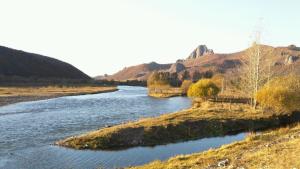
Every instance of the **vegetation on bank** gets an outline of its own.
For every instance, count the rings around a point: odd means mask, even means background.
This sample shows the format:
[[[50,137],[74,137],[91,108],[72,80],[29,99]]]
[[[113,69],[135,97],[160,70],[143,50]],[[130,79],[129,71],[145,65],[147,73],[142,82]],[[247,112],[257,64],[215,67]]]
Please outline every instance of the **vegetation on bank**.
[[[147,86],[150,87],[179,87],[181,83],[178,78],[178,77],[177,73],[163,72],[153,72],[149,77],[147,80]]]
[[[262,133],[250,133],[245,140],[226,145],[216,149],[211,149],[204,152],[187,155],[180,155],[169,159],[165,161],[155,161],[142,166],[132,167],[129,169],[179,169],[196,168],[207,169],[224,168],[249,169],[254,168],[291,169],[300,167],[300,163],[299,159],[300,155],[300,124],[289,126],[267,131]]]
[[[191,86],[194,89],[189,91],[193,91],[193,94],[190,94],[191,97],[197,97],[204,94],[208,97],[212,96],[216,96],[219,93],[220,89],[214,82],[215,81],[219,83],[219,79],[218,78],[208,79],[203,77],[207,77],[205,76],[194,76],[193,81],[187,72],[182,74],[183,75],[179,75],[176,73],[162,72],[153,72],[149,77],[147,81],[147,84],[149,96],[158,97],[166,97],[181,96],[188,95],[188,92]],[[206,85],[210,85],[206,87],[210,88],[209,89],[199,90],[199,86],[205,87]],[[206,93],[198,93],[202,91]],[[197,86],[198,87],[193,87],[193,86]],[[211,76],[207,76],[209,77],[211,78]],[[195,82],[195,84],[192,83]],[[215,76],[218,77],[220,76]]]
[[[291,75],[283,77],[278,77],[273,79],[259,90],[256,95],[256,97],[260,105],[265,108],[271,108],[278,112],[288,112],[293,111],[300,110],[300,77],[294,75]]]
[[[214,82],[213,84],[213,81],[209,79],[202,79],[200,80],[194,84],[191,84],[188,90],[187,94],[189,97],[193,97],[202,98],[205,100],[212,97],[216,97],[220,91],[220,90]]]
[[[148,88],[148,95],[152,97],[161,98],[166,98],[178,96],[184,96],[185,94],[182,89],[183,88],[175,87],[160,87],[156,88]]]
[[[253,110],[250,105],[244,104],[216,103],[208,102],[203,102],[200,108],[190,109],[153,118],[142,119],[136,122],[132,122],[111,127],[105,128],[82,135],[65,139],[56,143],[58,145],[64,146],[77,149],[99,149],[106,150],[121,149],[136,146],[151,146],[193,139],[197,139],[206,137],[221,136],[228,134],[244,131],[252,131],[274,127],[290,123],[297,121],[297,113],[293,113],[279,114],[267,112],[260,110]]]
[[[180,96],[184,95],[183,91],[180,87],[181,83],[181,81],[179,81],[177,73],[161,72],[153,72],[149,77],[147,80],[148,94],[150,96],[159,98],[163,98],[176,96]]]

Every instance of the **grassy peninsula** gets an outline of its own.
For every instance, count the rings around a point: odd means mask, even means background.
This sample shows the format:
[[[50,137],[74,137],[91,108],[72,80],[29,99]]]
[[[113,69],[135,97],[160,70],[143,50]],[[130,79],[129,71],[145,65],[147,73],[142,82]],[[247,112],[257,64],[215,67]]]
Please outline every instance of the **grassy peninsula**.
[[[89,94],[95,94],[99,93],[116,91],[118,89],[115,87],[91,86],[74,86],[76,87],[68,86],[62,86],[64,87],[56,86],[47,86],[45,87],[0,87],[0,106],[25,101],[30,101],[46,99],[64,96],[78,95]]]
[[[262,110],[253,110],[249,105],[245,104],[215,103],[209,102],[205,102],[198,108],[193,108],[174,113],[167,114],[153,118],[147,118],[137,121],[105,128],[82,135],[65,139],[56,143],[58,145],[78,149],[100,149],[105,150],[122,149],[137,146],[151,146],[193,139],[197,139],[207,137],[220,136],[245,131],[255,131],[255,130],[271,128],[296,121],[299,113],[293,113],[279,114],[270,112],[266,112]]]

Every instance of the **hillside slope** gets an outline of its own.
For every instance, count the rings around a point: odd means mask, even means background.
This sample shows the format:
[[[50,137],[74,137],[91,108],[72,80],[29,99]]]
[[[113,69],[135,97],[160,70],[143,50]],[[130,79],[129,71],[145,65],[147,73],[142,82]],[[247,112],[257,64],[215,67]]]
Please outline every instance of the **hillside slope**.
[[[0,47],[0,75],[3,79],[8,78],[14,77],[23,78],[49,79],[67,79],[86,80],[90,79],[90,77],[72,65],[62,61],[52,58],[36,54],[30,53],[1,46]]]
[[[200,45],[185,59],[178,60],[176,63],[170,64],[160,64],[153,62],[149,64],[143,64],[126,68],[108,77],[108,79],[121,80],[146,80],[149,74],[154,71],[166,71],[172,73],[177,72],[179,75],[185,73],[183,72],[188,72],[191,77],[195,76],[195,72],[204,73],[209,73],[213,74],[220,73],[231,76],[240,73],[240,69],[243,65],[243,60],[249,48],[239,52],[226,54],[214,53],[212,49],[208,49],[205,45]],[[269,50],[268,58],[268,62],[271,66],[272,71],[278,74],[287,73],[292,71],[300,74],[300,49],[293,45],[286,47],[275,47],[264,45],[262,45],[262,50]]]
[[[152,71],[163,71],[168,70],[171,66],[171,64],[159,64],[155,62],[150,62],[152,63],[146,63],[134,66],[129,67],[122,70],[110,76],[106,77],[106,79],[112,80],[110,79],[122,81],[125,80],[146,80]]]

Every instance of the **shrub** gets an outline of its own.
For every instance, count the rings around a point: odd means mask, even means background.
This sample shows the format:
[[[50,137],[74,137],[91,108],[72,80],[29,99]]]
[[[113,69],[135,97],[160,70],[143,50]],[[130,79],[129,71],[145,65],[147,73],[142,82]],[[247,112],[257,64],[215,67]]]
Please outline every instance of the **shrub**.
[[[168,77],[166,76],[170,76],[159,72],[155,72],[151,74],[147,80],[147,83],[148,87],[155,86],[167,86],[169,85],[168,81]]]
[[[184,80],[181,85],[181,90],[182,88],[183,93],[187,93],[189,88],[192,84],[192,81],[190,80]]]
[[[168,87],[172,86],[175,87],[180,86],[180,82],[178,78],[178,74],[177,73],[161,72],[153,72],[149,77],[147,80],[147,83],[148,87]]]
[[[200,80],[194,84],[192,84],[188,90],[188,96],[191,97],[198,97],[206,99],[210,97],[214,97],[217,96],[220,90],[216,85],[216,84],[211,81],[213,80],[207,79],[204,79]]]
[[[278,112],[289,112],[293,111],[300,110],[300,79],[299,77],[294,75],[290,75],[290,76],[283,77],[279,77],[272,80],[256,93],[256,98],[260,106],[264,108],[270,108]]]

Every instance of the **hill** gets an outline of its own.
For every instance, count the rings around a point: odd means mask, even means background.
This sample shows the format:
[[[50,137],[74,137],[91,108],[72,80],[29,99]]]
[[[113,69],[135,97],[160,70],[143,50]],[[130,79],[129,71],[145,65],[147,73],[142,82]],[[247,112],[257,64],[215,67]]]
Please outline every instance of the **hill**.
[[[20,81],[20,79],[25,80],[40,80],[42,79],[47,80],[54,79],[77,80],[89,80],[90,77],[72,65],[62,61],[56,59],[41,55],[22,51],[0,46],[0,82],[9,81]]]
[[[249,49],[233,53],[224,54],[220,53],[214,53],[213,49],[209,49],[204,45],[200,45],[185,59],[178,59],[175,63],[171,64],[160,64],[153,62],[147,64],[143,64],[126,68],[112,75],[107,77],[106,79],[122,80],[146,80],[150,73],[154,71],[166,71],[172,73],[177,72],[180,76],[187,72],[191,78],[198,78],[195,76],[208,76],[219,73],[224,74],[230,76],[235,75],[240,72],[241,67],[246,54]],[[274,47],[265,45],[261,45],[262,50],[269,50],[268,59],[268,64],[270,64],[273,71],[279,74],[286,73],[292,71],[300,74],[300,49],[294,45],[292,45],[285,47]]]
[[[152,71],[164,71],[168,70],[171,66],[173,64],[159,64],[155,62],[150,62],[152,63],[146,63],[126,68],[126,67],[122,70],[118,72],[113,75],[105,77],[107,78],[105,79],[112,80],[117,80],[121,81],[130,80],[146,80]]]

